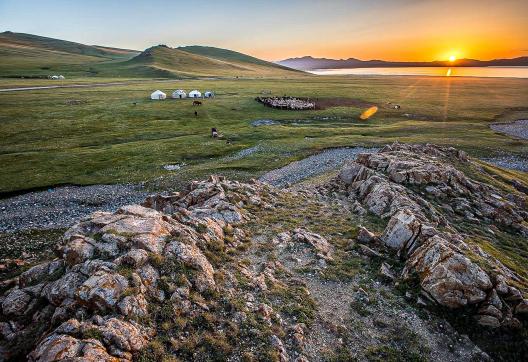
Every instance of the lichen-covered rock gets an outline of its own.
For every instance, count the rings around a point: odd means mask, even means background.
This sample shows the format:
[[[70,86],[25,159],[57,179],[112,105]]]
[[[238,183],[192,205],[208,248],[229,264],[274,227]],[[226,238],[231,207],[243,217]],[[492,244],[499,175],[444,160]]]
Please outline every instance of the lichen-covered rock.
[[[78,238],[69,242],[67,246],[63,250],[64,255],[64,259],[68,265],[74,265],[80,263],[93,257],[95,251],[95,247],[84,239]]]
[[[140,327],[133,322],[128,322],[113,318],[102,318],[97,316],[87,321],[80,322],[74,319],[66,321],[58,327],[47,337],[38,344],[28,357],[29,361],[51,361],[72,359],[79,360],[94,361],[100,359],[104,361],[116,361],[131,360],[133,353],[139,351],[147,345],[149,334],[147,330]],[[94,334],[100,336],[101,340],[92,338]]]
[[[475,304],[486,299],[487,292],[493,286],[489,277],[478,265],[472,262],[462,254],[453,249],[447,241],[438,236],[434,236],[417,249],[408,259],[404,272],[408,274],[410,270],[417,272],[420,276],[422,288],[432,296],[438,303],[451,308],[456,308],[471,304]]]
[[[148,302],[142,294],[135,296],[127,296],[122,299],[118,304],[119,310],[123,315],[128,316],[145,317],[148,313]]]
[[[69,272],[59,279],[48,284],[44,288],[41,294],[43,296],[53,305],[58,306],[67,298],[73,299],[76,291],[79,286],[83,283],[86,278],[87,277],[79,273],[73,272]]]
[[[120,297],[128,286],[128,282],[126,278],[117,273],[113,274],[102,271],[98,271],[85,281],[78,289],[76,295],[81,303],[91,309],[94,309],[102,311],[114,308]]]
[[[2,303],[2,310],[3,314],[10,315],[19,316],[24,315],[26,310],[32,299],[31,295],[23,290],[19,289],[15,289],[9,293]]]
[[[401,250],[410,251],[413,249],[413,245],[420,234],[422,224],[414,214],[407,209],[403,209],[393,216],[389,221],[388,225],[387,225],[381,238],[386,245],[396,250]]]
[[[58,335],[52,334],[43,340],[29,356],[30,361],[40,362],[53,361],[66,360],[70,358],[78,357],[81,353],[83,346],[82,341],[67,335]]]
[[[195,282],[195,286],[201,291],[211,290],[215,288],[214,274],[214,270],[211,264],[196,245],[190,245],[182,243],[174,239],[172,242],[168,244],[164,251],[164,255],[173,256],[180,260],[185,264],[198,271]]]
[[[148,252],[142,249],[132,249],[118,259],[118,263],[120,264],[124,264],[129,265],[129,266],[134,268],[138,268],[145,264],[147,262],[148,258]]]
[[[333,252],[334,251],[332,246],[325,238],[318,234],[316,234],[300,228],[298,228],[292,231],[292,240],[299,242],[305,243],[312,246],[315,250],[318,256],[322,257],[320,258],[331,260]]]
[[[493,316],[487,315],[477,315],[475,318],[478,324],[485,327],[492,328],[497,328],[501,326],[499,319]]]
[[[19,278],[19,283],[21,287],[29,286],[30,285],[35,284],[53,276],[54,275],[61,276],[59,275],[63,270],[64,262],[61,258],[47,263],[39,264],[29,269],[21,274]]]

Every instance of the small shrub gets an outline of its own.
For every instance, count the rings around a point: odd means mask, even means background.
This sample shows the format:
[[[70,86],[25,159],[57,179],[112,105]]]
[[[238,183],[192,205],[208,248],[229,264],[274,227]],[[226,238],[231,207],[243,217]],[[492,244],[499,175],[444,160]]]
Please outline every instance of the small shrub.
[[[91,339],[102,340],[103,336],[101,331],[95,328],[91,328],[84,331],[83,336],[83,338],[87,339]]]
[[[165,260],[164,256],[163,256],[160,254],[151,252],[149,253],[148,254],[148,259],[150,264],[154,267],[158,269],[161,268]]]

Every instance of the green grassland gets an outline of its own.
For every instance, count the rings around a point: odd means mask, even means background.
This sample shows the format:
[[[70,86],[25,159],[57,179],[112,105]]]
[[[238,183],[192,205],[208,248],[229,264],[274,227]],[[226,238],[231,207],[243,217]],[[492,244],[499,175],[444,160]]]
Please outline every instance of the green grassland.
[[[214,172],[242,179],[252,177],[327,147],[381,145],[393,142],[431,142],[459,147],[476,157],[487,156],[502,152],[528,154],[528,142],[514,139],[494,132],[487,125],[496,119],[504,120],[528,116],[528,79],[404,77],[345,77],[299,76],[288,79],[241,79],[179,80],[159,82],[145,80],[125,85],[93,88],[61,89],[0,93],[0,164],[2,168],[0,192],[5,193],[62,184],[91,184],[148,181],[200,177]],[[379,104],[379,111],[367,121],[360,121],[359,116],[364,109],[353,107],[337,107],[314,111],[292,111],[269,109],[254,100],[264,89],[276,94],[310,97],[348,97]],[[191,100],[150,101],[149,94],[157,88],[169,93],[179,88],[187,89],[214,90],[217,98],[204,100],[204,106],[193,108]],[[282,121],[280,125],[252,127],[249,121],[262,118]],[[239,151],[260,144],[259,151],[242,158],[231,157]],[[180,171],[165,171],[162,165],[186,163]],[[216,127],[224,137],[216,140],[210,138],[210,127]],[[13,79],[0,80],[0,88],[17,85]],[[391,109],[386,102],[401,104],[401,110]],[[28,80],[21,80],[25,87]]]

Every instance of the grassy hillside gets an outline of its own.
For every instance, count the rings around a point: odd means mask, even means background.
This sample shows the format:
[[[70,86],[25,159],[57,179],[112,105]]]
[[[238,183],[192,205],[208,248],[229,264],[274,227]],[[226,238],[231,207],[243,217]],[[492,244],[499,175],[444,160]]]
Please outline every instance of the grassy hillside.
[[[0,74],[4,77],[41,77],[56,73],[73,74],[87,74],[91,65],[99,63],[127,59],[137,54],[137,51],[88,45],[56,39],[21,33],[3,32],[0,36]]]
[[[105,64],[95,67],[99,75],[115,76],[184,78],[201,77],[275,77],[302,75],[302,73],[245,55],[228,50],[214,48],[217,52],[207,51],[202,54],[185,51],[181,48],[171,48],[161,45],[150,48],[133,58],[125,62]],[[204,53],[216,53],[215,58]]]
[[[287,70],[291,69],[281,65],[259,59],[245,54],[230,50],[213,47],[203,46],[186,46],[177,48],[178,49],[190,53],[204,56],[215,59],[228,61],[235,62],[241,62],[266,66]]]

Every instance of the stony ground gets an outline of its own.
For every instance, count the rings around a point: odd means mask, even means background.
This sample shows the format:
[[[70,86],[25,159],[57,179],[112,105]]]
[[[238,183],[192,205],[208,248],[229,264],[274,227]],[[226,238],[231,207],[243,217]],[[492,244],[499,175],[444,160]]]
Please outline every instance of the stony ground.
[[[46,191],[38,191],[0,200],[0,232],[11,232],[30,229],[54,229],[68,227],[75,223],[78,219],[98,210],[109,211],[115,211],[121,206],[140,202],[147,196],[147,192],[143,190],[140,185],[95,185],[91,186],[67,186],[50,189]]]
[[[180,192],[149,197],[142,205],[125,206],[114,212],[97,212],[69,228],[46,262],[1,274],[0,354],[6,359],[46,361],[82,358],[89,360],[230,361],[446,361],[521,360],[528,350],[526,339],[528,275],[525,270],[527,225],[526,195],[510,187],[499,188],[471,178],[458,169],[470,170],[473,164],[462,151],[432,146],[393,145],[374,153],[353,154],[337,176],[317,178],[297,188],[278,188],[259,182],[246,184],[213,177],[206,181],[194,182]],[[515,254],[507,254],[510,246],[515,245]],[[296,171],[286,170],[278,180]]]
[[[366,152],[375,152],[377,149],[370,149],[359,147],[343,148],[327,149],[322,152],[292,163],[279,169],[273,170],[261,176],[259,180],[270,184],[274,186],[281,187],[297,183],[307,178],[313,177],[323,173],[340,167],[346,162],[354,159],[358,154]]]
[[[505,156],[500,156],[489,158],[484,158],[483,160],[490,163],[503,168],[515,170],[519,171],[528,172],[528,156],[523,156],[525,157],[513,155],[503,155]]]
[[[524,119],[520,119],[513,122],[505,123],[496,123],[489,126],[494,130],[498,132],[503,133],[516,138],[528,139],[528,120]]]

